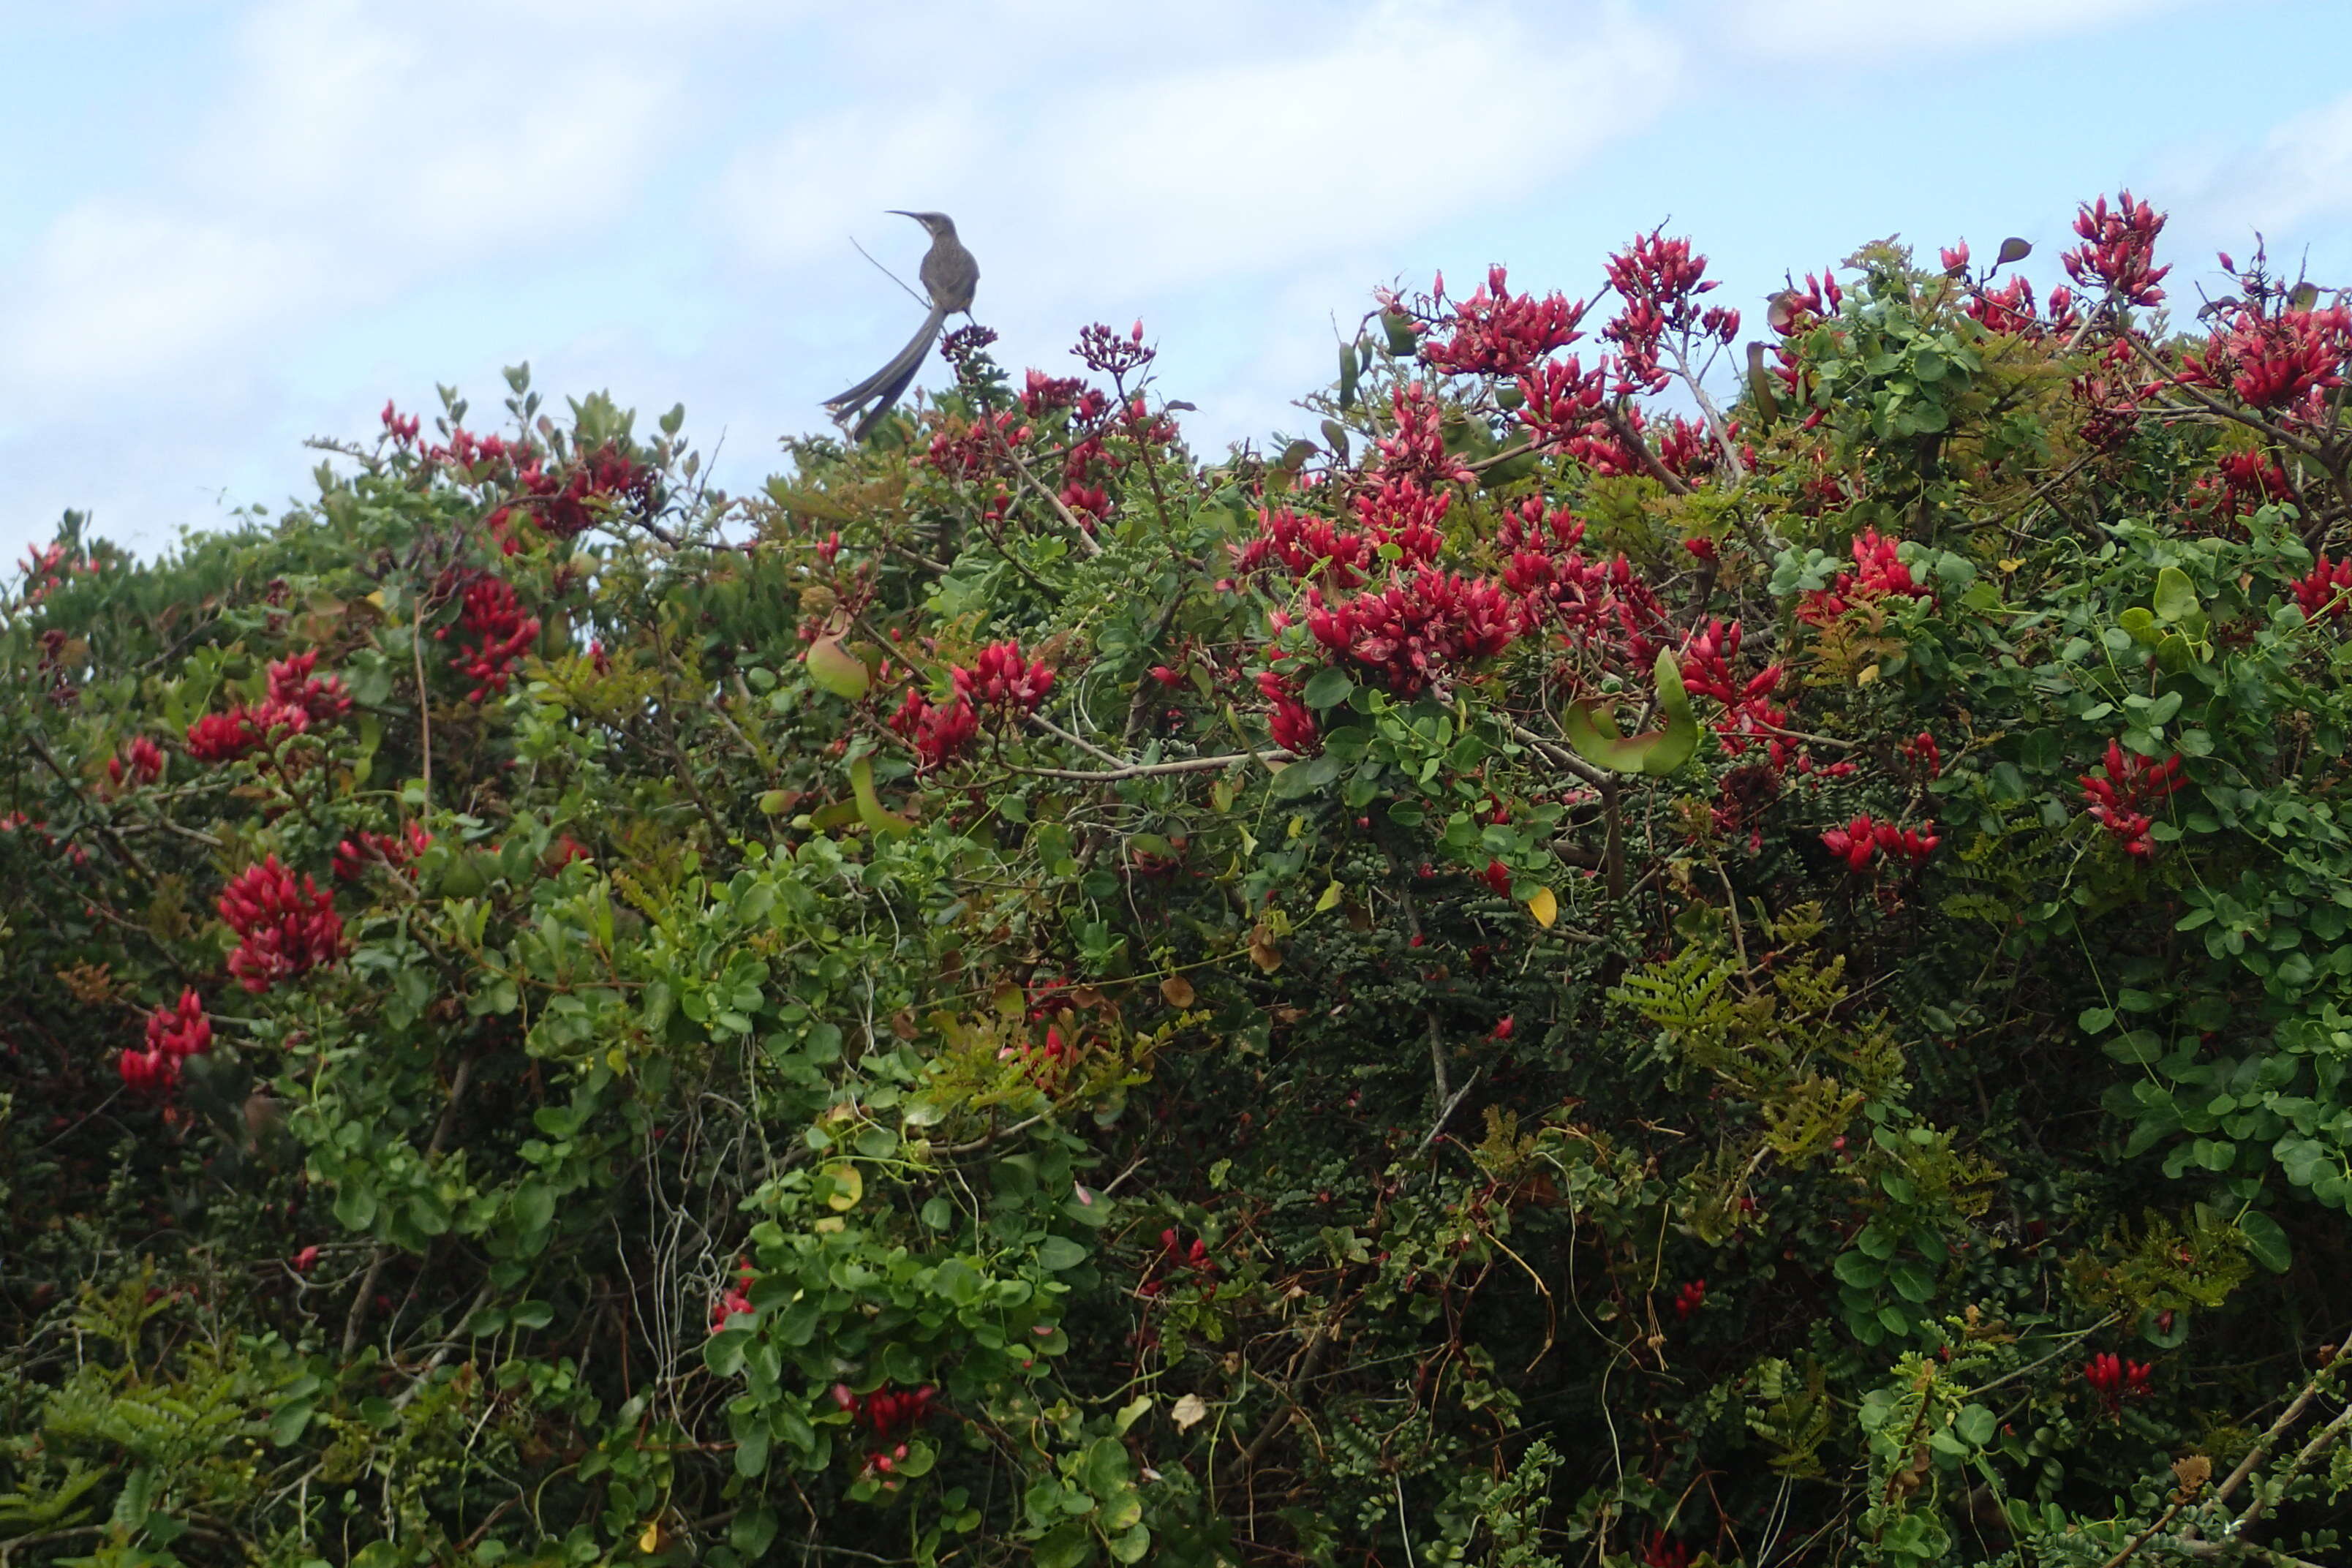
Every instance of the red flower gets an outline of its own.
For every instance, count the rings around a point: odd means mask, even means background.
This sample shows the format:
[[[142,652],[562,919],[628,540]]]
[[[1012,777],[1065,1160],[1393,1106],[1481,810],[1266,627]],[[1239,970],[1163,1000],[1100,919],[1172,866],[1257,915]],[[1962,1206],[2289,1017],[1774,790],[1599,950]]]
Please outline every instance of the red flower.
[[[1489,863],[1479,875],[1481,879],[1496,896],[1508,898],[1512,879],[1508,868],[1498,859],[1490,859]]]
[[[257,994],[311,968],[332,963],[342,952],[342,928],[329,894],[319,890],[306,874],[298,887],[294,877],[271,855],[234,879],[216,903],[219,913],[241,939],[226,967],[245,989]]]
[[[1867,528],[1849,547],[1858,570],[1839,574],[1830,589],[1806,592],[1795,612],[1797,620],[1822,626],[1853,610],[1895,595],[1932,600],[1933,590],[1916,581],[1898,555],[1898,542],[1880,536],[1874,528]]]
[[[2103,763],[2105,776],[2078,775],[2089,816],[2120,842],[2127,854],[2145,858],[2152,853],[2149,833],[2153,824],[2147,812],[2182,786],[2180,756],[2175,754],[2160,762],[2125,752],[2117,742],[2110,740]]]
[[[2316,559],[2310,573],[2290,584],[2294,598],[2307,619],[2341,618],[2352,605],[2352,558],[2331,563],[2324,551]]]
[[[141,735],[130,742],[121,754],[109,760],[108,773],[111,782],[119,786],[127,776],[141,784],[153,783],[162,775],[165,762],[163,752],[151,739]]]
[[[307,1274],[316,1265],[320,1255],[320,1247],[315,1244],[303,1247],[291,1259],[291,1267],[299,1273]]]
[[[710,1331],[715,1333],[726,1328],[731,1317],[755,1311],[748,1293],[756,1275],[750,1265],[739,1259],[738,1283],[721,1294],[713,1310]]]
[[[184,988],[175,1006],[152,1011],[145,1027],[145,1049],[121,1051],[117,1067],[123,1084],[131,1090],[161,1097],[168,1094],[177,1083],[184,1059],[208,1051],[213,1032],[198,994],[192,988]]]
[[[339,676],[313,677],[311,673],[319,655],[311,649],[269,664],[267,710],[300,711],[304,721],[291,725],[299,731],[312,722],[329,722],[341,717],[352,707],[352,698]]]
[[[1268,718],[1269,733],[1276,745],[1304,757],[1320,752],[1319,727],[1311,710],[1296,699],[1290,681],[1270,669],[1256,676],[1256,684],[1270,704]]]
[[[1488,1037],[1491,1041],[1507,1041],[1512,1037],[1515,1027],[1513,1016],[1507,1015],[1495,1025]]]
[[[2089,1358],[2083,1369],[2084,1379],[2103,1397],[2111,1412],[2119,1412],[2122,1399],[2146,1397],[2151,1391],[2149,1364],[2125,1360],[2111,1352],[2103,1352]]]
[[[417,823],[410,822],[401,835],[383,835],[363,830],[340,842],[332,855],[332,873],[338,880],[355,880],[362,875],[370,863],[380,861],[396,872],[431,844],[432,838]]]
[[[473,647],[462,646],[450,666],[478,683],[467,694],[467,702],[479,702],[488,695],[506,690],[511,670],[541,632],[540,619],[524,615],[511,583],[488,575],[476,580],[465,591],[460,624],[478,639]]]
[[[1040,659],[1024,663],[1019,642],[1005,639],[982,647],[971,668],[952,668],[950,673],[957,694],[977,706],[1034,713],[1052,689],[1055,674]]]
[[[187,727],[186,746],[191,756],[201,763],[224,763],[246,757],[267,744],[270,727],[262,715],[250,708],[241,705],[225,713],[208,714]]]
[[[1677,1319],[1687,1319],[1702,1308],[1706,1295],[1706,1283],[1703,1278],[1695,1279],[1683,1285],[1677,1294],[1675,1304]]]
[[[2132,307],[2149,307],[2163,301],[2166,293],[2157,285],[2171,268],[2152,266],[2154,244],[2167,219],[2143,201],[2135,203],[2128,190],[2119,193],[2117,207],[2111,211],[2105,196],[2081,206],[2074,227],[2086,243],[2064,253],[2061,260],[2069,276],[2082,288],[2106,289]]]
[[[1890,823],[1875,822],[1867,815],[1862,813],[1843,827],[1822,833],[1822,844],[1845,863],[1849,871],[1856,875],[1870,875],[1876,856],[1909,860],[1914,869],[1925,863],[1940,843],[1932,820],[1923,825],[1923,829],[1902,829]]]
[[[936,768],[961,754],[978,735],[978,715],[971,701],[960,692],[944,706],[933,706],[917,690],[909,689],[899,709],[888,721],[891,729],[908,741],[917,752],[919,765],[925,769]]]
[[[1517,376],[1526,374],[1537,360],[1574,341],[1585,304],[1580,300],[1571,305],[1557,291],[1540,299],[1531,294],[1514,295],[1507,289],[1506,268],[1491,266],[1486,281],[1471,298],[1455,305],[1451,315],[1420,342],[1419,353],[1423,363],[1443,374]],[[1437,287],[1436,300],[1444,304],[1442,278]]]

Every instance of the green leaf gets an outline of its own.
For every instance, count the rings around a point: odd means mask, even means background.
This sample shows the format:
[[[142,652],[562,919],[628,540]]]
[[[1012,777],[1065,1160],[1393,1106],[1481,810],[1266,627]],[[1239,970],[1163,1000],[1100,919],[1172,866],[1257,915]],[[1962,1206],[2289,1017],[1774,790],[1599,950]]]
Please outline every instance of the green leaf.
[[[1317,710],[1326,710],[1346,701],[1353,693],[1355,683],[1344,670],[1335,666],[1319,671],[1305,686],[1302,696],[1307,705]]]
[[[2272,1216],[2259,1210],[2249,1210],[2238,1217],[2237,1227],[2246,1239],[2249,1255],[2269,1270],[2277,1274],[2286,1273],[2292,1266],[2292,1250],[2284,1231]]]
[[[1286,765],[1275,777],[1270,792],[1275,798],[1287,800],[1301,798],[1327,787],[1337,780],[1344,765],[1339,758],[1327,752],[1320,756]]]
[[[1867,1289],[1874,1288],[1885,1279],[1886,1271],[1883,1264],[1859,1251],[1849,1251],[1840,1255],[1833,1267],[1833,1272],[1840,1280],[1857,1289]]]
[[[1073,1239],[1056,1235],[1046,1237],[1038,1247],[1035,1255],[1041,1267],[1055,1272],[1064,1271],[1084,1263],[1089,1256],[1087,1248]]]
[[[1079,1480],[1099,1500],[1108,1500],[1111,1495],[1127,1486],[1131,1477],[1131,1464],[1127,1449],[1118,1438],[1106,1436],[1096,1440],[1087,1450],[1080,1468]]]
[[[2153,605],[2157,617],[2167,623],[2178,623],[2198,611],[2200,605],[2194,586],[2188,575],[2179,568],[2167,566],[2159,571]]]
[[[1954,1429],[1962,1441],[1973,1447],[1982,1447],[1991,1442],[1998,1430],[1998,1421],[1993,1412],[1979,1405],[1970,1404],[1963,1406],[1955,1417]]]
[[[2113,1009],[2106,1007],[2091,1007],[2084,1010],[2078,1016],[2078,1026],[2084,1032],[2094,1035],[2103,1032],[2113,1026],[2116,1015]]]
[[[1033,1558],[1034,1568],[1080,1568],[1093,1558],[1095,1543],[1091,1531],[1081,1521],[1069,1521],[1052,1531],[1036,1543]]]

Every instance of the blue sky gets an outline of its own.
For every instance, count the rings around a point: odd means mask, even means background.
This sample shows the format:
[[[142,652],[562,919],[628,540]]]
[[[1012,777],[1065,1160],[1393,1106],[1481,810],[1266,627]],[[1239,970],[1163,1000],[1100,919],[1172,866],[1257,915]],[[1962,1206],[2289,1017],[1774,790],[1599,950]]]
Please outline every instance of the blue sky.
[[[1007,365],[1066,373],[1079,327],[1142,319],[1201,449],[1305,423],[1288,403],[1329,375],[1335,339],[1382,282],[1424,287],[1437,268],[1465,289],[1499,259],[1517,284],[1592,294],[1604,251],[1660,222],[1694,238],[1753,324],[1778,281],[1893,232],[1919,246],[2027,236],[2046,284],[2077,200],[2127,185],[2173,216],[2163,247],[2180,299],[2255,230],[2327,286],[2352,283],[2352,6],[2344,0],[1987,0],[1940,7],[1873,0],[1403,0],[1391,4],[795,4],[791,0],[417,0],[399,8],[335,0],[79,0],[72,5],[0,4],[0,549],[13,561],[69,506],[95,511],[97,531],[141,550],[310,490],[308,435],[368,436],[385,397],[430,410],[436,381],[496,408],[499,365],[528,358],[549,394],[604,389],[649,416],[679,401],[725,487],[742,490],[776,468],[778,437],[823,427],[819,400],[885,359],[914,324],[915,306],[853,249],[852,237],[911,278],[923,237],[886,207],[948,210],[983,267],[977,308]]]

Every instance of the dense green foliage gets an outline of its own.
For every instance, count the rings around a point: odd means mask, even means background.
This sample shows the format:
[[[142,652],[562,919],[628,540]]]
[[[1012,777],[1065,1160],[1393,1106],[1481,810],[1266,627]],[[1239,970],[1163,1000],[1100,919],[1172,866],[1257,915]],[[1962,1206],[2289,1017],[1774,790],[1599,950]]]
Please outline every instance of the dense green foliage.
[[[2352,822],[2347,822],[2346,315],[2251,267],[2193,336],[2172,336],[2147,256],[2160,218],[2086,210],[2070,297],[1879,246],[1779,297],[1727,410],[1705,391],[1738,320],[1700,305],[1702,258],[1653,235],[1609,262],[1614,317],[1573,360],[1582,307],[1507,290],[1382,300],[1293,438],[1211,462],[1186,448],[1139,329],[1082,339],[1092,381],[1008,380],[974,329],[949,341],[953,387],[859,448],[807,439],[761,495],[709,492],[671,416],[649,439],[601,396],[549,419],[521,370],[495,438],[457,401],[331,451],[314,503],[139,565],[68,524],[0,605],[0,1562],[107,1563],[1090,1563],[1515,1565],[2340,1562],[2352,1464],[2333,1358],[2352,1277]]]

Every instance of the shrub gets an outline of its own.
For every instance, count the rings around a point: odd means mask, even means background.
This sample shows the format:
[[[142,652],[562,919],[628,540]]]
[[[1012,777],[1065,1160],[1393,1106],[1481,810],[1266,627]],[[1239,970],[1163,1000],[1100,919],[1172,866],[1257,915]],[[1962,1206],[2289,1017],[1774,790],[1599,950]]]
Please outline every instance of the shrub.
[[[1721,1564],[2321,1561],[2340,1549],[2348,1420],[2336,1375],[2352,1189],[2352,840],[2346,832],[2347,427],[2343,313],[2253,261],[2200,337],[2168,330],[2150,207],[2086,206],[2063,288],[1884,244],[1778,294],[1727,406],[1707,378],[1740,331],[1687,242],[1646,235],[1607,261],[1608,321],[1557,294],[1383,296],[1307,409],[1316,434],[1208,460],[1187,448],[1141,331],[1083,334],[1084,377],[1004,376],[977,328],[948,341],[954,386],[859,449],[808,438],[758,495],[709,490],[674,410],[647,438],[604,396],[551,417],[519,368],[499,433],[387,409],[374,439],[335,446],[315,503],[138,565],[68,521],[16,585],[4,632],[6,1278],[0,1284],[0,1548],[20,1563],[899,1562]]]

